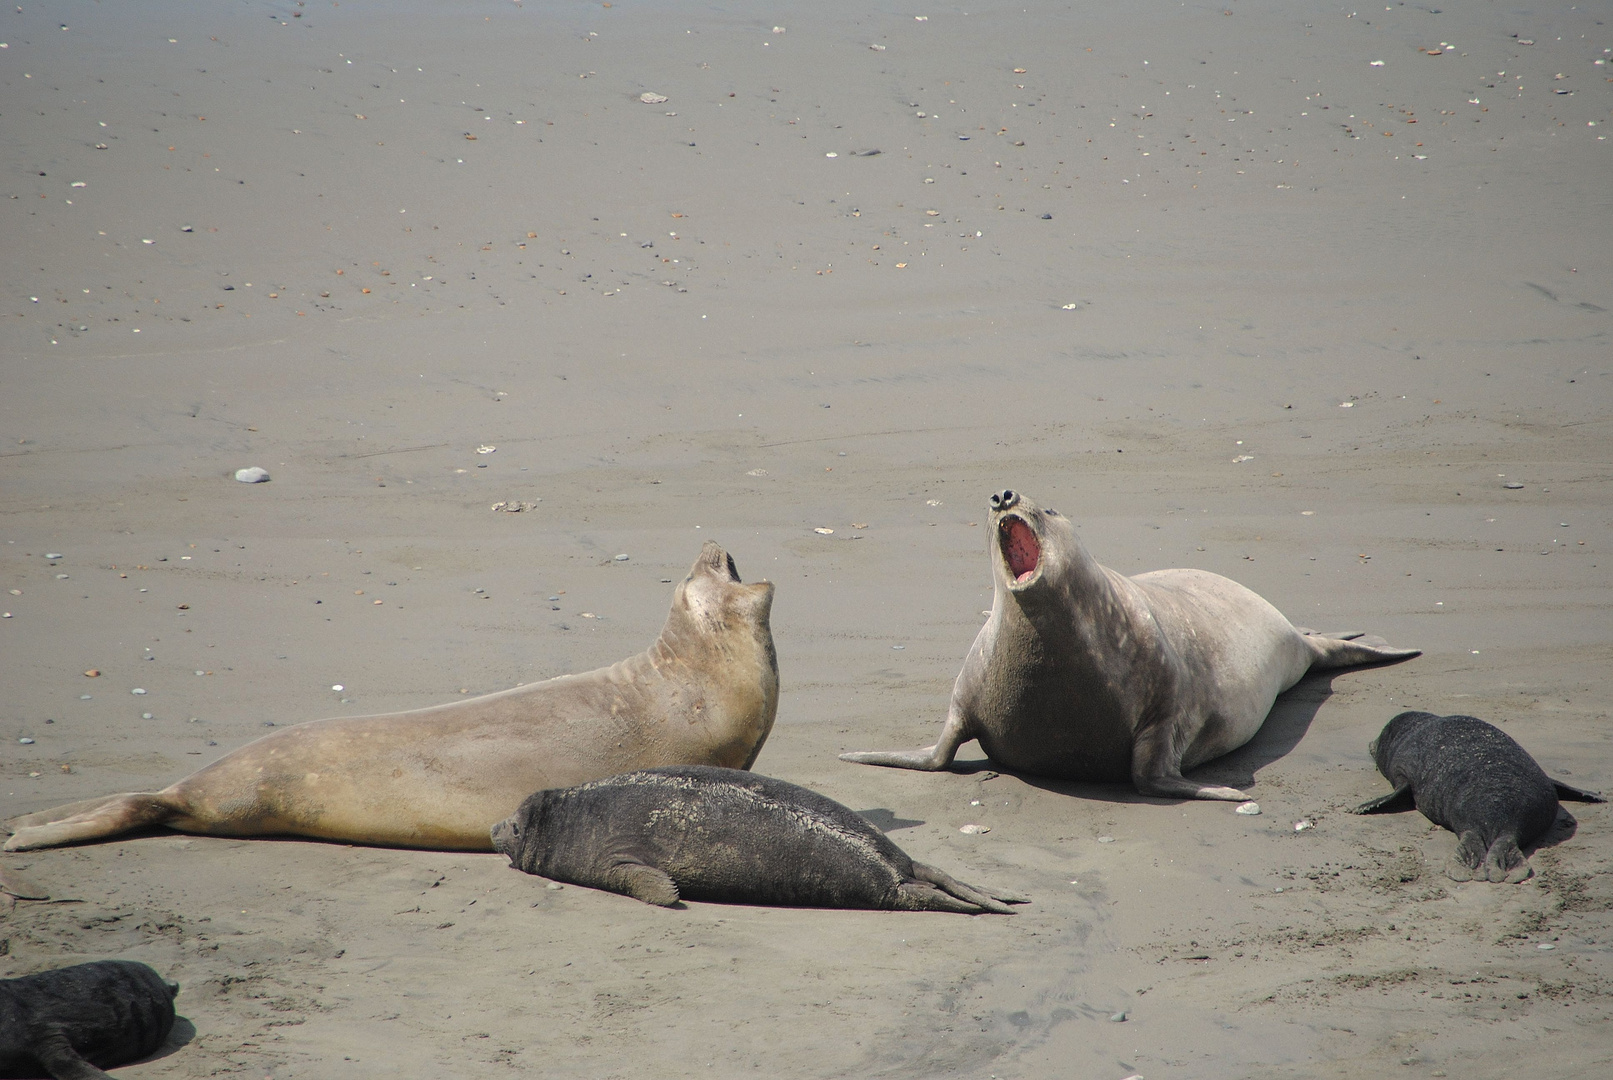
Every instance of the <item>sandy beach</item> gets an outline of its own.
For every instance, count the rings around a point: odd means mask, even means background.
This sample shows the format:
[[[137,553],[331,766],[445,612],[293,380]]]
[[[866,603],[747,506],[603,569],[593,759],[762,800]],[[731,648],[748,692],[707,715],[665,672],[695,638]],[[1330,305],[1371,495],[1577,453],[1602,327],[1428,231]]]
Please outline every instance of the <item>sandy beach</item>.
[[[1013,917],[644,903],[519,874],[501,857],[166,833],[2,857],[53,897],[0,906],[0,978],[108,956],[143,960],[183,985],[170,1044],[124,1077],[843,1077],[1092,1078],[1605,1077],[1613,1067],[1613,810],[1575,803],[1578,832],[1536,850],[1526,884],[1454,883],[1441,870],[1456,841],[1417,814],[1357,818],[1348,809],[1388,790],[1365,747],[1404,708],[1476,715],[1500,726],[1567,783],[1613,790],[1613,591],[1603,549],[1613,531],[1613,14],[1608,7],[1285,3],[745,4],[458,2],[24,3],[0,10],[0,251],[0,819],[100,794],[160,788],[279,725],[430,705],[607,664],[647,647],[704,539],[727,547],[745,580],[773,580],[781,707],[755,768],[860,810],[917,860],[1033,899]],[[841,751],[927,746],[992,595],[986,500],[1009,486],[1065,513],[1097,560],[1124,573],[1197,566],[1244,582],[1300,625],[1369,631],[1424,655],[1399,665],[1311,676],[1283,696],[1255,741],[1194,775],[1249,789],[1264,813],[1000,772],[970,743],[952,772],[921,774],[840,762]]]

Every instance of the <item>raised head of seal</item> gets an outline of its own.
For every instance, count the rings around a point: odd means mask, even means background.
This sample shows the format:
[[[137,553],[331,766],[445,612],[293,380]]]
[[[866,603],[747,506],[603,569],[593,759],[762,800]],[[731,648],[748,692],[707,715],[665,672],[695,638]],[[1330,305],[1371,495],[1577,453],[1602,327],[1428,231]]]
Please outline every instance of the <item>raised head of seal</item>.
[[[699,766],[677,766],[639,771],[570,788],[535,792],[511,817],[492,827],[492,845],[521,870],[553,879],[626,894],[651,905],[670,906],[686,899],[765,905],[1012,913],[1003,901],[1023,902],[1024,897],[967,886],[941,871],[913,861],[871,823],[844,805],[797,785],[743,771]]]
[[[312,721],[277,730],[158,792],[115,794],[17,818],[5,850],[25,850],[106,837],[144,826],[163,825],[185,832],[228,836],[297,835],[361,843],[436,849],[490,851],[488,830],[535,789],[570,785],[650,766],[691,763],[749,769],[772,728],[778,701],[777,663],[770,630],[771,582],[742,583],[731,555],[709,541],[676,589],[666,624],[649,650],[610,666],[448,704],[400,713]]]
[[[1185,779],[1183,772],[1247,743],[1263,723],[1277,695],[1312,670],[1402,660],[1419,654],[1355,632],[1321,634],[1295,626],[1262,597],[1226,577],[1193,568],[1160,570],[1129,577],[1100,565],[1084,550],[1069,519],[1010,489],[991,496],[989,546],[995,590],[992,610],[963,663],[938,743],[922,750],[857,752],[840,755],[846,760],[911,769],[944,770],[965,740],[976,738],[990,759],[1017,771],[1083,781],[1132,782],[1143,795],[1244,801],[1244,791]]]
[[[1533,875],[1522,848],[1551,829],[1559,816],[1561,799],[1586,802],[1605,802],[1601,795],[1549,778],[1530,754],[1502,730],[1478,718],[1464,715],[1443,716],[1410,710],[1392,718],[1368,748],[1381,772],[1395,790],[1354,809],[1359,814],[1416,809],[1432,822],[1457,834],[1459,845],[1444,869],[1451,879],[1519,883]]]
[[[103,960],[50,970],[18,978],[0,980],[0,1077],[33,1077],[46,1075],[77,1080],[109,1076],[102,1069],[129,1063],[149,1055],[164,1043],[175,1021],[174,998],[180,988],[143,963],[124,960]]]

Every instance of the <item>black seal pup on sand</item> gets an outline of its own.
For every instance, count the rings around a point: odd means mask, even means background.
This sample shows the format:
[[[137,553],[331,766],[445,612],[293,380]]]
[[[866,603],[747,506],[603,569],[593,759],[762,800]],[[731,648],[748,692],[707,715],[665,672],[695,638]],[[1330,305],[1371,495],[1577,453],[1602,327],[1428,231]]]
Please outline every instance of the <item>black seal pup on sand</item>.
[[[697,765],[643,770],[568,788],[539,791],[525,800],[515,814],[491,829],[493,846],[521,870],[552,879],[626,894],[651,905],[672,906],[681,898],[763,905],[1012,913],[1002,901],[1023,902],[1021,897],[977,889],[913,860],[863,817],[837,802],[791,783],[738,770]]]
[[[109,1076],[101,1069],[142,1059],[162,1045],[175,1022],[174,998],[179,985],[165,980],[146,964],[130,961],[107,960],[76,965],[13,979],[0,980],[0,1078],[34,1078],[47,1075],[58,1080],[92,1080]]]
[[[1324,634],[1293,626],[1275,607],[1247,588],[1218,574],[1192,569],[1165,569],[1128,577],[1099,565],[1080,544],[1070,520],[1009,489],[991,497],[989,538],[995,593],[991,615],[979,632],[956,681],[947,718],[936,745],[915,751],[872,751],[841,754],[846,761],[933,771],[947,768],[962,743],[973,737],[994,762],[1027,773],[1092,782],[1131,782],[1142,795],[1245,801],[1241,790],[1185,779],[1183,772],[1246,744],[1261,727],[1277,696],[1312,670],[1399,661],[1419,654],[1355,632]]]
[[[1358,815],[1415,808],[1431,821],[1459,835],[1458,847],[1446,866],[1446,874],[1456,881],[1479,880],[1519,883],[1533,874],[1520,848],[1551,829],[1560,811],[1559,799],[1604,803],[1600,795],[1551,779],[1517,742],[1493,725],[1468,715],[1441,716],[1410,710],[1392,718],[1369,748],[1380,771],[1396,790],[1355,808]]]

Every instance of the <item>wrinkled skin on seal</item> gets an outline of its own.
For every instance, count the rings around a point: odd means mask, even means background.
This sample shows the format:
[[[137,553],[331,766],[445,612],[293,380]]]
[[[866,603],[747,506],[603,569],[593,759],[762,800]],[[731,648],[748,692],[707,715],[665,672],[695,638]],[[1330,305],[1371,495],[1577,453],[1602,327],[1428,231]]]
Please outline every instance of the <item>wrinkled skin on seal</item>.
[[[1519,883],[1533,875],[1522,847],[1551,830],[1560,812],[1559,798],[1587,802],[1607,801],[1597,794],[1549,778],[1528,752],[1502,730],[1484,721],[1465,715],[1442,716],[1410,710],[1393,717],[1369,748],[1381,774],[1395,786],[1394,792],[1358,806],[1353,812],[1363,814],[1416,809],[1432,822],[1458,834],[1458,847],[1444,869],[1453,880]]]
[[[1243,801],[1249,795],[1235,788],[1189,781],[1182,773],[1247,743],[1263,723],[1277,695],[1315,668],[1335,668],[1407,659],[1420,654],[1353,632],[1322,634],[1294,626],[1262,597],[1230,579],[1198,569],[1168,569],[1127,577],[1100,565],[1085,551],[1068,519],[1010,490],[991,497],[989,540],[995,587],[994,604],[962,667],[938,743],[922,750],[842,753],[844,760],[922,770],[944,770],[967,739],[977,739],[992,761],[1022,772],[1091,782],[1130,782],[1144,795]]]
[[[864,818],[843,805],[804,788],[779,780],[733,769],[685,766],[640,771],[571,788],[536,792],[491,831],[493,845],[519,869],[548,878],[628,895],[651,905],[674,906],[681,898],[748,904],[1012,914],[1003,901],[1023,902],[1023,897],[978,889],[913,860]]]
[[[535,789],[575,784],[640,768],[688,762],[749,769],[774,724],[779,679],[769,620],[774,586],[767,581],[742,585],[731,556],[709,541],[676,591],[665,627],[649,650],[609,667],[426,709],[383,715],[311,721],[266,735],[160,792],[118,795],[64,806],[16,819],[6,851],[19,851],[87,840],[158,824],[186,832],[225,836],[297,835],[360,843],[444,850],[490,850],[488,830]]]
[[[142,1059],[163,1044],[176,1020],[173,1000],[179,988],[145,964],[132,961],[98,961],[0,981],[0,1078],[54,1077],[58,1080],[89,1080],[109,1077],[102,1069]]]

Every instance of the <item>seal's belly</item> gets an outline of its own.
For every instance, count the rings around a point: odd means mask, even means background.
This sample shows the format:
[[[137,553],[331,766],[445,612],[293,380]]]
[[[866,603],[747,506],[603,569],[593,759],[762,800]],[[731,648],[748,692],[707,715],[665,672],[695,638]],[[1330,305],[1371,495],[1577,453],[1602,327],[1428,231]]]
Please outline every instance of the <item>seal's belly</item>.
[[[1083,694],[1079,688],[1062,685],[1028,687],[1023,693],[993,695],[995,707],[986,706],[977,714],[976,737],[989,758],[1009,768],[1032,774],[1092,782],[1130,782],[1134,731],[1123,710],[1100,694]]]

